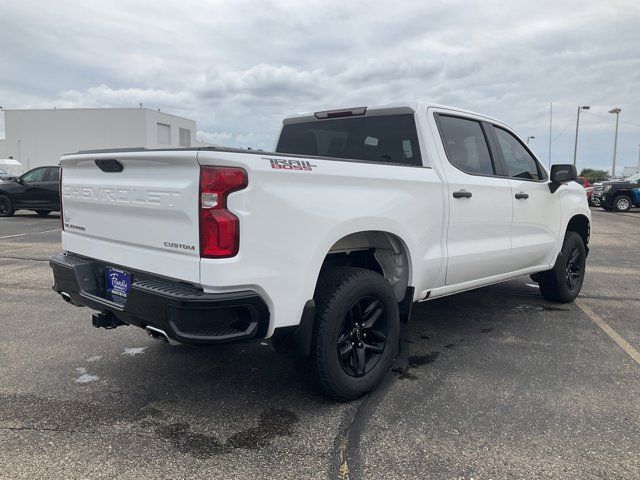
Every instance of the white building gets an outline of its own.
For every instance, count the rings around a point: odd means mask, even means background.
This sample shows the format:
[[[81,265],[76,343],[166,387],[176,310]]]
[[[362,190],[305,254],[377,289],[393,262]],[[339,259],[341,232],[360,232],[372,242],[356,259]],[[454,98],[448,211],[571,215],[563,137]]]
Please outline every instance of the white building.
[[[20,162],[24,171],[43,165],[57,165],[62,154],[75,152],[79,150],[138,147],[149,148],[207,146],[195,140],[196,122],[189,119],[145,108],[97,108],[93,109],[78,109],[4,110],[5,128],[5,139],[0,139],[0,158],[12,158]]]
[[[639,160],[639,165],[634,167],[627,166],[623,167],[623,169],[622,176],[625,178],[633,175],[637,173],[640,173],[640,162]]]

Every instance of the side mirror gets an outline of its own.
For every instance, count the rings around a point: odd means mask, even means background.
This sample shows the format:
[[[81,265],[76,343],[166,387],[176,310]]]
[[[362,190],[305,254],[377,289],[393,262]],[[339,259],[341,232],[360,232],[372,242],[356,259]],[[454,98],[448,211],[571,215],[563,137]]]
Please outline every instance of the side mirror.
[[[577,180],[577,171],[575,165],[571,164],[561,164],[555,165],[551,166],[549,189],[550,188],[551,193],[554,193],[562,184]]]

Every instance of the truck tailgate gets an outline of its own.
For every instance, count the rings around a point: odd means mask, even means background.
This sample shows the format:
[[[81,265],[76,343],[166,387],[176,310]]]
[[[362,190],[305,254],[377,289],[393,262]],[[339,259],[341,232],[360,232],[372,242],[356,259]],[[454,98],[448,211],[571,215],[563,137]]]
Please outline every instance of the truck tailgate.
[[[77,154],[64,156],[61,161],[62,166],[63,246],[65,250],[112,264],[199,284],[199,244],[198,211],[199,171],[196,151],[133,151],[118,153]]]

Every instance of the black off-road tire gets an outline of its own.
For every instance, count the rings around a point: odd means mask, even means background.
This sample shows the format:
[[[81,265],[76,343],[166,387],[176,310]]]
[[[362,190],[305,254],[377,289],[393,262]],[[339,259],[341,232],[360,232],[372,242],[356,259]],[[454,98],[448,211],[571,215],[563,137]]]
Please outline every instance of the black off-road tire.
[[[563,303],[568,303],[573,301],[578,296],[584,280],[586,262],[586,248],[582,238],[578,233],[571,231],[567,231],[561,251],[552,270],[536,274],[541,293],[545,299],[556,302]]]
[[[622,194],[614,198],[613,206],[615,211],[620,212],[626,212],[630,210],[633,203],[630,197],[626,195]]]
[[[35,211],[39,216],[44,217],[48,216],[51,212],[52,211],[46,210],[35,210]]]
[[[0,217],[9,217],[14,216],[15,210],[9,197],[4,195],[0,195]]]
[[[397,354],[400,324],[400,318],[397,300],[388,281],[381,275],[371,270],[349,267],[336,267],[322,273],[315,291],[316,314],[309,363],[317,385],[323,394],[329,398],[342,401],[356,399],[376,388],[389,370]],[[339,355],[339,344],[347,354]],[[364,327],[375,318],[370,329]],[[361,372],[358,365],[365,365]]]

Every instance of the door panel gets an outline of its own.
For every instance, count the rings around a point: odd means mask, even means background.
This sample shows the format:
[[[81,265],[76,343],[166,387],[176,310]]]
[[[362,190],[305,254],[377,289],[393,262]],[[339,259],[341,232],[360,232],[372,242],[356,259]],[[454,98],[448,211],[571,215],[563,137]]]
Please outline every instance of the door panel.
[[[26,208],[37,206],[43,194],[42,192],[41,185],[45,180],[46,168],[42,167],[29,171],[20,178],[22,189],[14,195],[16,206],[20,206]]]
[[[511,185],[507,179],[496,176],[497,165],[490,152],[482,123],[472,119],[446,115],[437,115],[437,122],[444,148],[441,153],[443,169],[447,179],[450,210],[447,240],[448,265],[445,285],[453,285],[476,280],[508,272],[511,249],[510,235],[513,210],[511,198]]]
[[[53,210],[59,210],[59,167],[51,167],[47,169],[44,181],[40,185],[42,196],[42,204],[45,208],[49,208]]]
[[[558,195],[551,194],[546,181],[547,174],[524,143],[515,135],[502,127],[494,126],[495,144],[512,188],[513,216],[511,235],[512,250],[510,268],[514,271],[549,264],[554,255],[561,224],[561,207]]]
[[[511,201],[511,188],[507,179],[482,177],[465,178],[461,175],[453,175],[449,180],[450,202],[450,215],[447,244],[449,258],[446,279],[446,284],[451,285],[479,279],[508,272],[511,247],[510,236],[513,205]],[[452,193],[464,189],[472,193],[472,198],[454,198]]]
[[[559,203],[559,196],[551,193],[547,183],[531,182],[512,179],[510,181],[513,194],[512,198],[514,209],[511,237],[512,248],[511,263],[511,270],[518,270],[548,264],[552,261],[555,251],[557,238],[560,234],[561,214],[561,207]]]

